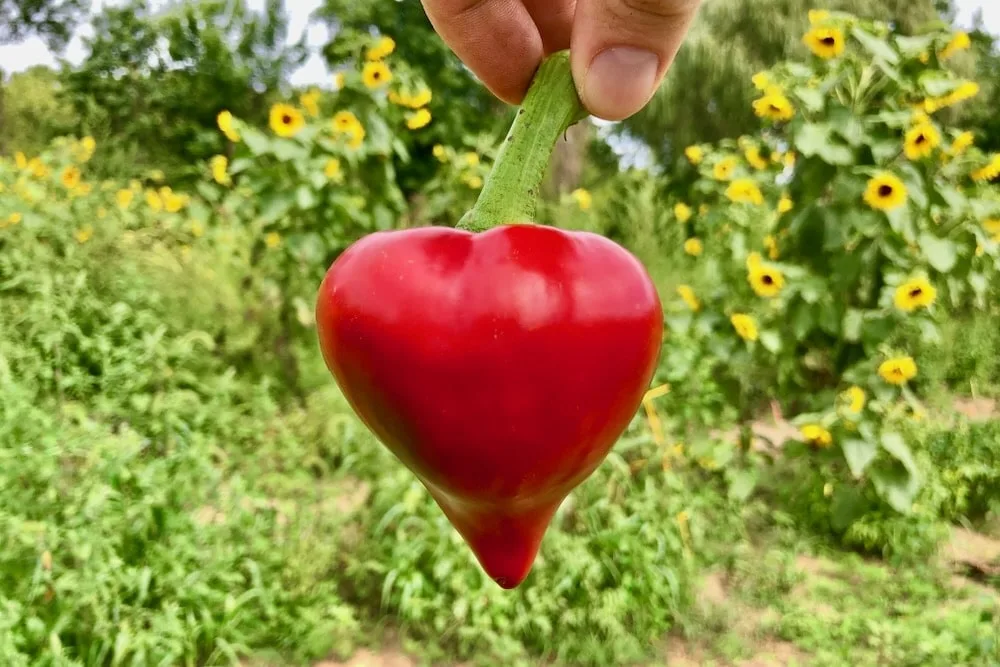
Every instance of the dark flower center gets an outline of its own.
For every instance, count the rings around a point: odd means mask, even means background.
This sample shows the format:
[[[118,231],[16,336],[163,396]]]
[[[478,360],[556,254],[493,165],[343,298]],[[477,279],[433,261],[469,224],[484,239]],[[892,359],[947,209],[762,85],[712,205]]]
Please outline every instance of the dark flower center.
[[[878,190],[879,196],[884,197],[888,197],[893,194],[893,190],[892,186],[888,185],[881,185]]]
[[[381,73],[377,71],[376,70],[373,74],[373,79],[377,80],[381,78]]]
[[[774,278],[769,274],[764,274],[762,277],[762,283],[766,285],[772,285],[774,282]]]
[[[292,123],[292,117],[288,114],[284,114],[281,118],[281,120],[282,124],[287,125],[291,125]]]
[[[836,45],[836,40],[831,36],[826,36],[828,37],[821,38],[820,42],[825,46],[832,47]]]
[[[911,289],[910,293],[909,291],[909,296],[914,299],[919,297],[923,294],[922,288],[918,287]]]
[[[925,143],[927,140],[924,134],[919,134],[914,142],[918,145]]]
[[[772,113],[781,113],[782,109],[776,105],[772,103],[770,106],[770,109]]]

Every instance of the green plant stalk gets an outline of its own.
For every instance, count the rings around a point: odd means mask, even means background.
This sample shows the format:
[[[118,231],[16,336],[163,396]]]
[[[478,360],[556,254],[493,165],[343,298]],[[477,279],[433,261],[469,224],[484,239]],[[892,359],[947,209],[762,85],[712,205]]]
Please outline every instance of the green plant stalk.
[[[561,51],[551,55],[543,61],[501,148],[494,165],[473,208],[462,217],[457,228],[480,233],[501,224],[534,222],[539,190],[556,143],[569,127],[586,117],[573,80],[568,51]]]

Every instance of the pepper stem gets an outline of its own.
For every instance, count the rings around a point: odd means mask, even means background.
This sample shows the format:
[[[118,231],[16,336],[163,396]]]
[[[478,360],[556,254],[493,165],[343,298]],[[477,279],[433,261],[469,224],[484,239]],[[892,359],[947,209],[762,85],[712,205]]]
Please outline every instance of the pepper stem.
[[[543,61],[503,144],[474,207],[462,217],[457,228],[480,233],[501,224],[530,223],[534,221],[539,190],[556,143],[569,127],[586,117],[573,80],[568,50],[550,55]]]

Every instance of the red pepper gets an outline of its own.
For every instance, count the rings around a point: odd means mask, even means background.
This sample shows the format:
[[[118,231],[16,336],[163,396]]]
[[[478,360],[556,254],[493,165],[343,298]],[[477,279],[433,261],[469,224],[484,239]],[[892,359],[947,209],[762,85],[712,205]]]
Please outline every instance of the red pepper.
[[[514,588],[527,577],[551,517],[565,497],[597,468],[633,417],[655,370],[662,334],[662,312],[657,293],[641,263],[623,248],[599,235],[528,224],[494,224],[532,219],[533,196],[556,138],[579,116],[579,104],[564,53],[555,55],[544,63],[476,206],[457,229],[434,227],[373,234],[352,245],[331,267],[321,287],[317,307],[318,338],[327,364],[354,410],[378,438],[420,479],[493,579],[503,588]]]

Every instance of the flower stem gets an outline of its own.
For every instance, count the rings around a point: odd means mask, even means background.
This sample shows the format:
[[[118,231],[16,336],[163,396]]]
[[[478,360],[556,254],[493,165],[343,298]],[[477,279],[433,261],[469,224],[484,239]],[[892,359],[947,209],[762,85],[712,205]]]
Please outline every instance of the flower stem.
[[[534,221],[539,190],[556,143],[569,127],[586,117],[573,81],[568,50],[551,55],[543,61],[503,144],[475,205],[459,222],[458,228],[480,233],[500,224],[530,223]]]

